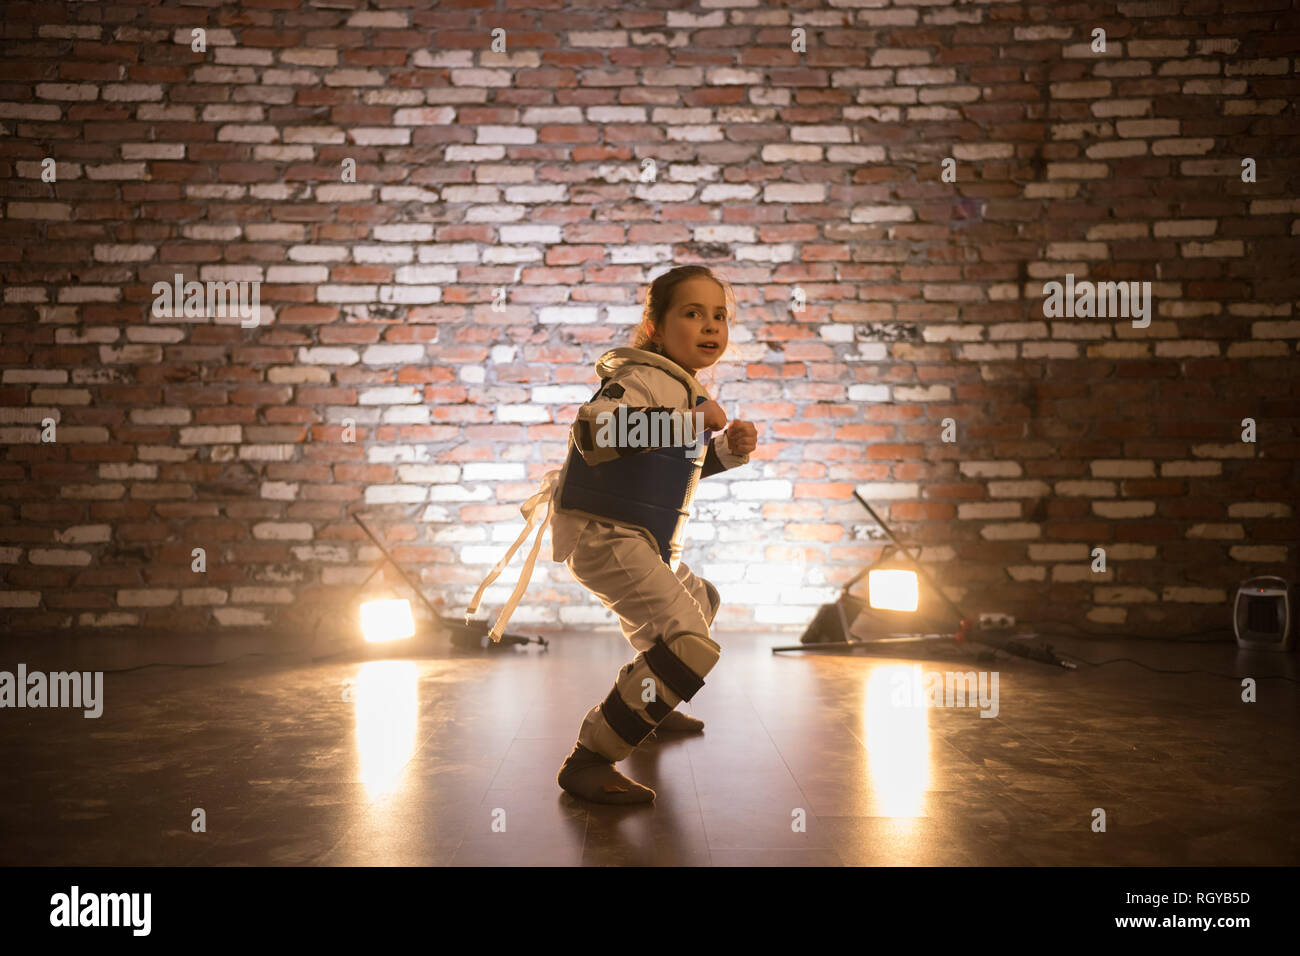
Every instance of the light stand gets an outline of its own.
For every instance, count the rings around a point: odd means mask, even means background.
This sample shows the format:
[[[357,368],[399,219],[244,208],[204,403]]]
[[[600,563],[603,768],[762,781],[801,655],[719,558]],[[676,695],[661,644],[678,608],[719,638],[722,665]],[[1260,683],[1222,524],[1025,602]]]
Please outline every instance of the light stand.
[[[536,643],[546,648],[550,642],[539,636],[531,638],[512,634],[502,634],[500,642],[493,642],[489,637],[489,622],[463,622],[443,617],[439,610],[425,597],[420,588],[398,563],[379,538],[362,519],[358,513],[352,512],[352,517],[384,555],[368,576],[349,598],[349,604],[358,596],[386,563],[391,564],[432,615],[434,623],[446,633],[455,647],[467,650],[502,648],[506,646]]]
[[[970,637],[970,618],[937,585],[925,570],[862,496],[855,490],[853,494],[884,531],[897,550],[903,554],[919,574],[955,615],[959,623],[955,633],[900,635],[860,639],[851,634],[851,621],[846,613],[846,606],[856,615],[867,609],[867,602],[848,594],[849,589],[873,568],[868,567],[853,577],[844,587],[835,603],[822,606],[798,645],[773,647],[771,652],[800,651],[818,652],[853,656],[858,648],[887,644],[953,640],[960,646],[970,643],[979,644],[992,651],[1005,651],[1046,663],[1073,669],[1074,665],[1055,656],[1049,647],[1046,651],[1030,651],[1021,645],[1012,643],[999,647]]]

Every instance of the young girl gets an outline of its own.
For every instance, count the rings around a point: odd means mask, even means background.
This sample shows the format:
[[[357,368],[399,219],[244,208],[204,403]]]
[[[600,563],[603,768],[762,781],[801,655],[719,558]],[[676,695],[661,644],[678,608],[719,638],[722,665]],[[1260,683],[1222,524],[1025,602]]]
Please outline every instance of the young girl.
[[[717,589],[680,562],[689,510],[699,478],[747,463],[758,439],[754,424],[727,420],[722,408],[708,396],[694,374],[716,363],[729,343],[726,287],[703,265],[672,269],[651,284],[635,346],[607,351],[595,365],[601,388],[580,410],[572,430],[565,468],[547,473],[538,492],[520,509],[529,521],[522,534],[480,587],[466,614],[474,612],[481,596],[532,529],[537,508],[545,501],[551,505],[516,589],[490,634],[497,641],[528,580],[546,524],[552,528],[552,560],[565,562],[575,578],[618,615],[624,635],[640,654],[620,670],[611,691],[583,720],[574,749],[560,769],[557,782],[567,792],[595,802],[621,804],[653,801],[656,793],[613,768],[655,731],[700,731],[704,723],[673,708],[692,699],[719,658],[720,647],[709,634],[721,601]],[[664,422],[678,417],[681,430],[616,428],[635,420]]]

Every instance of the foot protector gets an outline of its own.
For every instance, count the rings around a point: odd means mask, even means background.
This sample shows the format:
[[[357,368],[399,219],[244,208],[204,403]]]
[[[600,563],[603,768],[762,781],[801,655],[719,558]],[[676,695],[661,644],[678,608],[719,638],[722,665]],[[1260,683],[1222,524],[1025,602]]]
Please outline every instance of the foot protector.
[[[660,736],[664,731],[675,732],[699,733],[703,731],[704,722],[688,714],[673,710],[657,726],[652,736]]]
[[[577,797],[598,803],[620,805],[652,802],[656,795],[654,790],[643,786],[620,773],[614,767],[613,762],[577,743],[559,772],[557,780],[562,789]]]

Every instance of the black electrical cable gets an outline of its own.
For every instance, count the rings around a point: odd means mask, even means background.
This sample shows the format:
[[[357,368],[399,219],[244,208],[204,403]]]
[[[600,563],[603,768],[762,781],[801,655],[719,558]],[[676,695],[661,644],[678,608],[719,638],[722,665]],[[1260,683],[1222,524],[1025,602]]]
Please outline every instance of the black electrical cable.
[[[1131,663],[1155,673],[1183,675],[1188,674],[1204,674],[1235,681],[1240,681],[1243,677],[1252,675],[1232,675],[1200,669],[1174,670],[1153,667],[1129,658],[1115,658],[1097,662],[1089,661],[1070,653],[1070,658],[1091,666],[1098,667],[1113,663],[1126,662]],[[1278,679],[1294,683],[1300,682],[1292,678],[1281,675],[1259,675],[1253,679]]]
[[[276,656],[265,652],[249,652],[227,660],[203,664],[175,664],[153,663],[126,668],[110,669],[99,669],[98,672],[106,674],[115,673],[127,673],[155,667],[163,667],[181,669],[194,669],[199,668],[222,667],[249,657],[263,657]]]
[[[1153,667],[1131,658],[1113,658],[1096,662],[1087,660],[1071,652],[1067,652],[1070,658],[1093,667],[1099,667],[1115,663],[1125,662],[1130,663],[1154,673],[1179,675],[1194,674],[1205,674],[1228,680],[1239,681],[1246,675],[1230,675],[1198,668],[1179,670]],[[1103,635],[1077,628],[1090,636],[1103,637],[1124,641],[1133,640],[1185,644],[1206,644],[1225,643],[1225,640],[1187,640],[1181,637],[1167,638],[1154,638],[1116,634]],[[1215,633],[1231,633],[1230,629],[1217,628],[1194,632],[1190,632],[1190,636]],[[1256,679],[1278,679],[1294,683],[1300,682],[1284,675],[1261,675]],[[1070,622],[1050,622],[1056,625],[1067,627],[1078,627]],[[1061,635],[1069,639],[1074,635]],[[1051,645],[1047,645],[1047,650],[1052,651]]]
[[[1052,627],[1070,629],[1087,636],[1129,641],[1140,641],[1197,644],[1227,643],[1233,640],[1233,632],[1231,627],[1220,627],[1190,632],[1172,637],[1150,637],[1095,630],[1081,626],[1074,622],[1063,620],[1046,620],[1041,622]],[[1224,638],[1204,640],[1188,640],[1187,638],[1204,636],[1208,634],[1229,635]],[[1027,622],[1032,625],[1038,622]]]

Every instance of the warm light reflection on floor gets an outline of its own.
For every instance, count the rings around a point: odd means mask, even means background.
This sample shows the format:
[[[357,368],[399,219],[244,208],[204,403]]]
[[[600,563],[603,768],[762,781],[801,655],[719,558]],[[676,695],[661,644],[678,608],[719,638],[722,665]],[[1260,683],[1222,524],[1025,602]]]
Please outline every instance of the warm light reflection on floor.
[[[358,754],[361,776],[369,797],[373,799],[393,791],[414,750],[418,712],[418,667],[413,661],[371,661],[363,664],[357,676],[354,696]]]
[[[868,679],[864,712],[865,736],[871,785],[879,814],[892,817],[916,817],[924,815],[930,776],[930,740],[927,711],[920,670],[909,664],[875,666]]]

